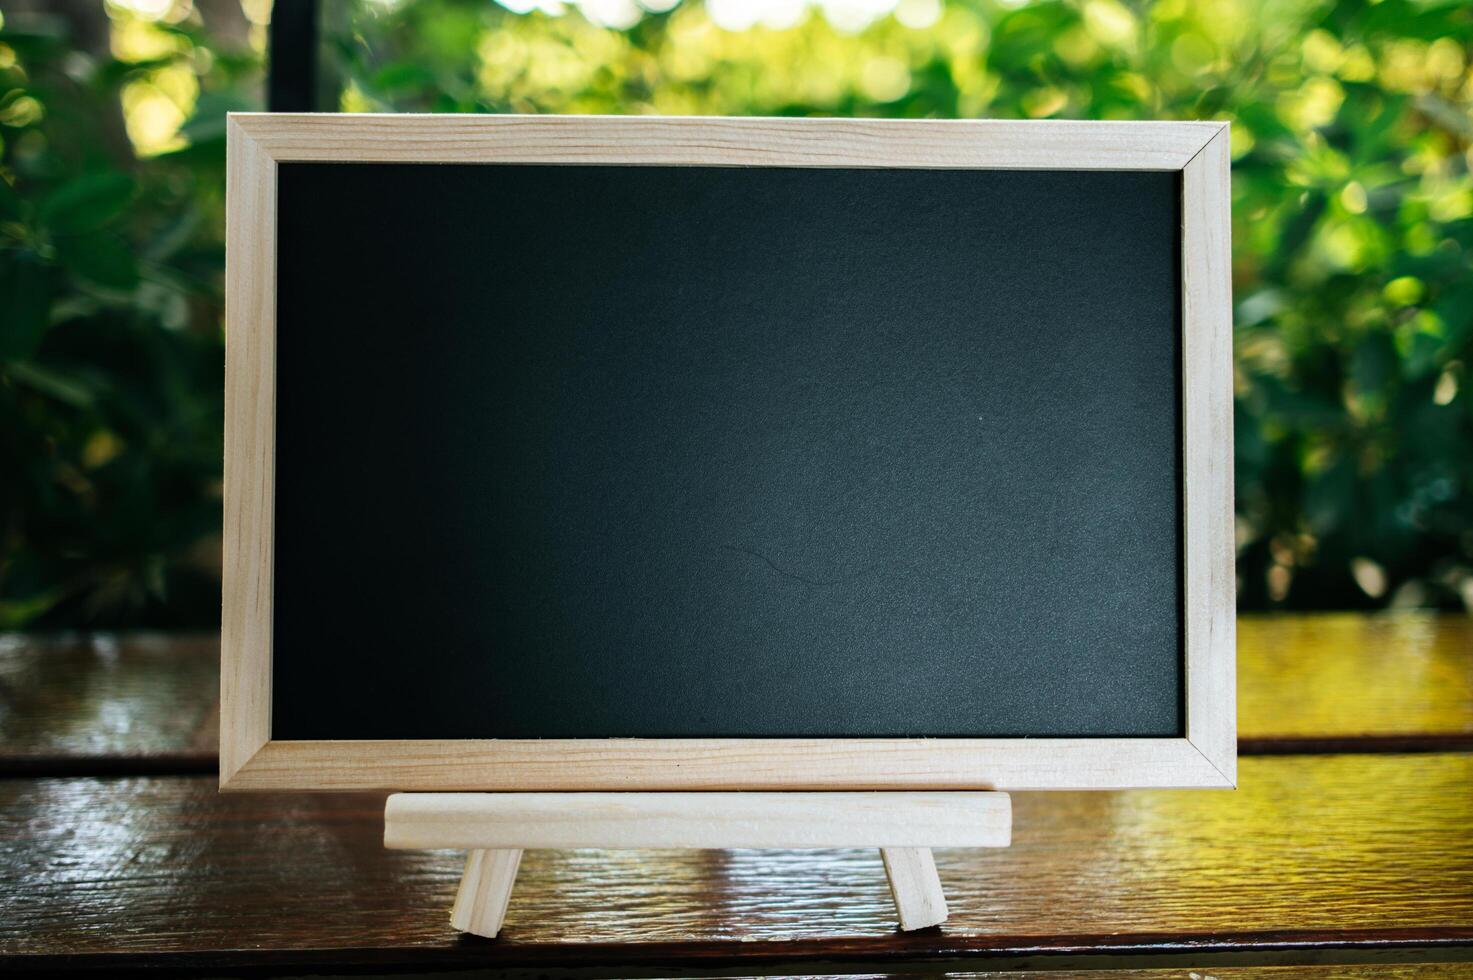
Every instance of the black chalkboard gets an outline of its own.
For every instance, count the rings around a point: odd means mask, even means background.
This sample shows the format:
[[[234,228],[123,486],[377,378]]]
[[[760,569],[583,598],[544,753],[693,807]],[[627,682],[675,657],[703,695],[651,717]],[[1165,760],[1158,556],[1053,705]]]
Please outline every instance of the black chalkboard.
[[[279,739],[871,736],[1175,736],[1183,734],[1179,173],[282,163],[279,172],[272,738]]]

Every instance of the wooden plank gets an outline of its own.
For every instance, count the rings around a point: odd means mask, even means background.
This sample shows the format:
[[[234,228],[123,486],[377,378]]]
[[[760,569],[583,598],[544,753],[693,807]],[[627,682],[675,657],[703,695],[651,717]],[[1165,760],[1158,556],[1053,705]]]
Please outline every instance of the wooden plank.
[[[204,773],[215,771],[218,730],[218,641],[216,636],[74,634],[54,636],[0,635],[0,773],[93,774],[130,771]]]
[[[1351,613],[1241,617],[1239,632],[1239,719],[1245,752],[1295,747],[1295,742],[1340,742],[1320,747],[1355,751],[1356,741],[1403,740],[1404,748],[1439,739],[1459,738],[1464,747],[1473,747],[1473,618],[1465,616],[1409,612],[1377,615]]]
[[[1236,781],[1237,737],[1235,631],[1235,576],[1233,450],[1231,231],[1229,132],[1224,124],[1184,168],[1182,182],[1182,369],[1183,561],[1187,736],[1230,785]]]
[[[1240,752],[1247,754],[1292,751],[1418,750],[1473,747],[1473,619],[1457,615],[1403,612],[1377,615],[1341,614],[1242,616],[1238,622]],[[0,772],[58,774],[205,772],[214,770],[217,739],[218,639],[209,635],[87,634],[54,637],[0,634]]]
[[[1219,122],[952,120],[891,120],[823,118],[712,118],[625,116],[345,114],[338,115],[234,113],[229,119],[276,161],[359,160],[369,162],[535,163],[824,167],[906,167],[1019,169],[1135,169],[1180,170],[1224,124]]]
[[[222,783],[244,765],[270,737],[270,683],[274,539],[272,498],[275,476],[276,163],[239,125],[227,120],[225,334],[226,338],[221,649],[221,726],[220,775]]]
[[[1229,778],[1187,738],[1092,738],[1004,739],[925,738],[625,739],[388,740],[384,741],[272,741],[263,746],[221,786],[228,791],[299,790],[358,790],[571,792],[594,791],[858,791],[881,790],[946,791],[1014,789],[1101,789],[1123,786],[1170,788],[1229,788]]]
[[[537,848],[803,848],[826,847],[1005,847],[1010,840],[1011,808],[1007,793],[518,793],[431,793],[390,795],[386,805],[384,844],[390,848],[524,849]]]
[[[1328,948],[1370,957],[1407,949],[1430,958],[1473,942],[1473,754],[1245,758],[1236,793],[1147,791],[1018,795],[1012,847],[935,852],[952,915],[943,929],[898,934],[879,856],[873,849],[802,851],[532,851],[525,856],[502,936],[493,944],[462,940],[445,920],[463,867],[460,853],[384,850],[382,795],[217,795],[210,778],[0,780],[0,879],[8,883],[0,931],[1,969],[79,964],[309,967],[358,963],[382,972],[395,967],[628,965],[659,962],[663,967],[831,961],[874,964],[917,958],[1176,955],[1178,965],[1212,953],[1251,953],[1284,961]]]

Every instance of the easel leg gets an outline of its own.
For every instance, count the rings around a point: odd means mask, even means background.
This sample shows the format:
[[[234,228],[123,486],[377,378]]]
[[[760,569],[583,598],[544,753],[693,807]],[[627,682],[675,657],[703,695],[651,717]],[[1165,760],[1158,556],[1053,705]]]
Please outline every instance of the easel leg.
[[[949,913],[930,848],[882,848],[881,855],[902,930],[918,930],[946,922]]]
[[[493,939],[501,928],[523,852],[519,849],[477,849],[468,851],[466,864],[451,914],[451,924],[455,930]]]

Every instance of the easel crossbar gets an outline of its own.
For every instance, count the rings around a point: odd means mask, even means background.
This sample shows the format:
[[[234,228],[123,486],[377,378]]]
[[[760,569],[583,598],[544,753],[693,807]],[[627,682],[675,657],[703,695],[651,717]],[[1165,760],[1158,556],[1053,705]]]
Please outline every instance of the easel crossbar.
[[[992,792],[878,793],[454,793],[396,794],[388,798],[385,816],[385,847],[392,848],[526,849],[600,847],[613,849],[636,848],[1006,847],[1011,838],[1011,806],[1008,794]]]

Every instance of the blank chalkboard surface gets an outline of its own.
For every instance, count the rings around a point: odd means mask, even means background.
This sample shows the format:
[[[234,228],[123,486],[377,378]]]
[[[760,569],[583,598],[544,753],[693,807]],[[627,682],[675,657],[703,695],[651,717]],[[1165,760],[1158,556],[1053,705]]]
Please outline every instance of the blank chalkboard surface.
[[[1236,777],[1229,138],[1225,123],[505,116],[232,114],[227,123],[226,357],[221,705],[221,788],[529,791],[950,790],[1233,786]]]
[[[1182,734],[1180,174],[1166,172],[371,164],[281,163],[278,184],[273,736],[282,740],[798,736],[1176,736]]]

